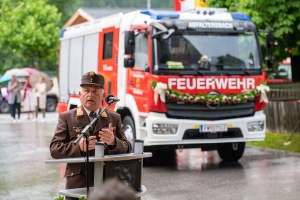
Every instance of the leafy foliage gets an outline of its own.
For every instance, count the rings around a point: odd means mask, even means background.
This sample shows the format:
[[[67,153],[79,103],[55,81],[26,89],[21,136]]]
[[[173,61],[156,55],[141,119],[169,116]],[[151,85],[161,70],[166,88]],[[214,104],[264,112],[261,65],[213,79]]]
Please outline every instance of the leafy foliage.
[[[57,56],[58,44],[58,34],[60,29],[57,25],[60,19],[60,16],[57,12],[57,8],[53,6],[46,4],[45,0],[33,1],[29,0],[21,1],[17,1],[3,0],[0,9],[0,43],[2,47],[4,46],[9,48],[19,56],[24,58],[31,66],[40,70],[46,68],[44,63],[57,63],[58,55]]]
[[[300,1],[274,0],[271,1],[267,0],[253,0],[249,1],[241,0],[209,0],[209,7],[226,7],[229,11],[234,12],[242,12],[250,16],[252,20],[257,26],[259,30],[264,30],[273,32],[275,41],[276,41],[277,45],[274,52],[275,60],[280,61],[289,56],[294,55],[300,55],[300,51],[299,47],[300,41],[300,36],[299,32],[300,28],[300,14],[299,10],[300,6]],[[264,49],[265,46],[265,42],[264,44],[266,34],[261,32],[260,37],[261,45]]]
[[[63,27],[63,26],[70,18],[78,8],[78,6],[76,6],[76,2],[79,0],[47,0],[47,3],[56,7],[57,7],[58,11],[61,15],[61,18],[59,23],[59,27]]]

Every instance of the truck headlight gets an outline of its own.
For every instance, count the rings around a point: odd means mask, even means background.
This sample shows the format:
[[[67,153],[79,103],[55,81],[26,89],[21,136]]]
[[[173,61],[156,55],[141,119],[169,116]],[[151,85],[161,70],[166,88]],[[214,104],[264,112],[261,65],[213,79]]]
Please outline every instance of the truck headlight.
[[[247,130],[250,132],[258,131],[262,131],[264,128],[264,121],[255,121],[253,122],[248,122],[247,125]]]
[[[176,134],[176,133],[178,129],[178,125],[174,124],[157,124],[157,123],[152,125],[152,129],[154,134]]]

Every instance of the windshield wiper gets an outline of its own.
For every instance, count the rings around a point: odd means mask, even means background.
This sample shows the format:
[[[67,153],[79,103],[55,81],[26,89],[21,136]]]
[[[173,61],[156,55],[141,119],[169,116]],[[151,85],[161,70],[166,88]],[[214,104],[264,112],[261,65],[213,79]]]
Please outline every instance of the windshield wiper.
[[[197,73],[203,76],[206,74],[204,73],[200,70],[196,70],[196,69],[194,70],[198,72]]]

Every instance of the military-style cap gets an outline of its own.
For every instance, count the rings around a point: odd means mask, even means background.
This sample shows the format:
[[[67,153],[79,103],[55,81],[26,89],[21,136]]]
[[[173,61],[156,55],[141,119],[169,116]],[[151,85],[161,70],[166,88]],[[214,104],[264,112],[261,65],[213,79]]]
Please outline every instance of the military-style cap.
[[[105,81],[103,76],[99,74],[94,73],[96,72],[90,71],[92,72],[89,72],[83,75],[81,79],[81,83],[80,86],[82,87],[84,85],[96,85],[101,87],[104,88],[104,85]]]

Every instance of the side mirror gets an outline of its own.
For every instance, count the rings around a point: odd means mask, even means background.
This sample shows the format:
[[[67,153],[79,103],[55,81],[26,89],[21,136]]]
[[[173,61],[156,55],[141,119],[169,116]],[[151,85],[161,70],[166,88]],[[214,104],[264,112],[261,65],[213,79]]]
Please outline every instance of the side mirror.
[[[134,58],[125,58],[124,61],[124,67],[126,68],[130,68],[134,67],[135,62]]]
[[[134,32],[132,31],[125,31],[125,45],[124,43],[125,53],[126,55],[131,54],[135,53],[134,52],[135,38]]]

